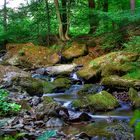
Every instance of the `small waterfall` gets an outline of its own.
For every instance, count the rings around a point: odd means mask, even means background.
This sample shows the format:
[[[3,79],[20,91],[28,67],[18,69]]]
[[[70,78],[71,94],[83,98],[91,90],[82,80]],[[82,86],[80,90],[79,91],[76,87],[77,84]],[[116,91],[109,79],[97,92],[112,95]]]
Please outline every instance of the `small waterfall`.
[[[67,101],[69,102],[65,102],[63,105],[63,107],[65,107],[69,109],[70,108],[71,109],[72,108],[71,105],[72,101]]]
[[[72,79],[77,81],[80,80],[77,75],[76,72],[74,72],[70,74],[70,76]]]

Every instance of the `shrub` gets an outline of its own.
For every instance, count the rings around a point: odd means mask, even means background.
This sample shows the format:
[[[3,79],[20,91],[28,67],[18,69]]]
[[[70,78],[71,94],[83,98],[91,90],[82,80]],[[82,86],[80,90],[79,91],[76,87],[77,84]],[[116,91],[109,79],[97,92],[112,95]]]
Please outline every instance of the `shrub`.
[[[140,53],[140,36],[134,36],[132,37],[131,37],[130,41],[126,43],[123,44],[125,51],[128,51]]]
[[[135,130],[135,140],[140,140],[140,132],[139,134],[140,130],[140,111],[138,110],[137,109],[134,113],[134,114],[130,121],[130,125],[133,126],[134,126]]]
[[[0,116],[5,115],[10,113],[14,113],[19,111],[21,107],[21,106],[15,103],[8,102],[7,98],[8,94],[8,91],[4,90],[5,89],[0,89]]]

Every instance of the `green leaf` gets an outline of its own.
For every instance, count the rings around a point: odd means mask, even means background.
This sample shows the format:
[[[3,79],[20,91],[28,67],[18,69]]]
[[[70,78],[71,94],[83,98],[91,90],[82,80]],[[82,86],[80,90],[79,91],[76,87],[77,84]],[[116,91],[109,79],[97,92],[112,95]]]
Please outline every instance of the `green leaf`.
[[[51,131],[47,131],[37,138],[37,140],[48,140],[48,139],[57,135],[57,130],[49,130]]]

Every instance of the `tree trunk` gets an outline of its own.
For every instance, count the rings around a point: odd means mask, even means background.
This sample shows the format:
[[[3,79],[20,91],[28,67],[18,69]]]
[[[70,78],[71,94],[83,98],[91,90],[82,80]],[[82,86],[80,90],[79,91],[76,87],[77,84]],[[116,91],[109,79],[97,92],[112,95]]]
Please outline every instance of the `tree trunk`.
[[[130,0],[130,4],[131,12],[133,15],[135,11],[135,0]]]
[[[108,0],[104,0],[103,5],[103,10],[104,12],[108,12]]]
[[[59,5],[58,0],[54,0],[55,8],[56,8],[56,12],[59,24],[59,36],[62,41],[65,41],[65,37],[63,31],[63,27],[62,23],[61,16],[59,9]]]
[[[88,0],[88,6],[90,11],[89,16],[89,23],[90,27],[89,34],[91,34],[95,32],[96,31],[96,27],[95,22],[96,24],[95,20],[98,20],[94,18],[96,18],[95,13],[93,13],[93,11],[95,8],[95,0]]]
[[[48,0],[45,0],[46,7],[47,21],[47,32],[48,30],[47,37],[47,46],[51,45],[50,44],[50,35],[51,29],[50,25],[51,27],[50,20],[50,13]]]
[[[62,41],[70,40],[69,39],[68,35],[69,25],[69,18],[68,7],[69,9],[68,5],[68,1],[66,0],[62,0],[62,12],[60,12],[59,8],[59,4],[58,0],[54,0],[55,8],[56,8],[56,12],[59,24],[59,36]]]
[[[4,10],[3,15],[3,24],[4,32],[6,35],[7,31],[7,0],[4,0],[4,7],[3,12]],[[5,37],[3,44],[3,49],[7,48],[6,47],[7,42],[8,42],[6,38]]]
[[[108,18],[105,14],[104,17],[103,22],[105,30],[108,30]],[[103,3],[103,12],[108,12],[108,0],[104,0]]]
[[[67,3],[69,3],[68,0],[62,0],[62,19],[63,33],[64,35],[66,40],[69,40],[68,34],[69,26],[69,12],[71,12],[67,9],[71,8],[68,6],[71,6]]]

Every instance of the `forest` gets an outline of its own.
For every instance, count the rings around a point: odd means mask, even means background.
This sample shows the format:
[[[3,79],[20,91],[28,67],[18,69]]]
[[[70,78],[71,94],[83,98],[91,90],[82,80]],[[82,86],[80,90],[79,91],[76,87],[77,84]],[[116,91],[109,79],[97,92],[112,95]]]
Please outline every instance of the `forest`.
[[[140,0],[12,0],[1,0],[0,5],[0,140],[140,140]]]

